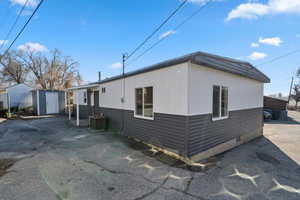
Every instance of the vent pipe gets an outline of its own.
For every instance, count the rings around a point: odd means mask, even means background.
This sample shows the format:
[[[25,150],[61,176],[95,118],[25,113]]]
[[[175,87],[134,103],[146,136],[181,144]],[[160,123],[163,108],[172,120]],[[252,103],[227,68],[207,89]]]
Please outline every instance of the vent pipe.
[[[101,79],[101,72],[99,70],[98,75],[98,80],[100,83]]]

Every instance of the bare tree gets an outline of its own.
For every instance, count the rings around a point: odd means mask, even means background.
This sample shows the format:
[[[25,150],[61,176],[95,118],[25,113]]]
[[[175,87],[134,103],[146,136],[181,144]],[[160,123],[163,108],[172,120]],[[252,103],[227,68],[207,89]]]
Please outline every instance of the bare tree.
[[[1,65],[0,74],[1,78],[3,82],[11,82],[19,84],[20,83],[24,83],[26,80],[28,74],[28,70],[26,68],[23,64],[23,63],[18,60],[18,56],[16,52],[11,52],[1,56],[0,57],[0,67]]]
[[[296,109],[298,108],[298,104],[300,101],[300,83],[296,83],[298,84],[295,84],[294,89],[294,95],[292,95],[292,96],[296,103]],[[299,80],[300,82],[300,69],[299,67],[296,73],[296,76]]]
[[[79,85],[82,79],[77,69],[79,64],[71,58],[62,56],[59,50],[55,49],[51,54],[51,56],[47,57],[39,53],[28,51],[18,54],[19,58],[26,67],[32,76],[34,83],[43,89],[57,89],[59,90],[71,87],[74,85]]]

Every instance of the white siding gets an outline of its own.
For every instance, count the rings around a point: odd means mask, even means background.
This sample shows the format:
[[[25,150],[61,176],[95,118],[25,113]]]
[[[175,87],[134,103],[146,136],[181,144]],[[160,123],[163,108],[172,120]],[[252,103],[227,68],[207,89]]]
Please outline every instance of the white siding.
[[[263,107],[263,100],[264,84],[258,81],[253,80],[229,73],[224,72],[206,67],[193,64],[190,64],[189,71],[189,103],[189,115],[205,114],[212,113],[212,107],[213,85],[218,85],[227,86],[229,90],[228,105],[229,111]]]
[[[79,90],[75,90],[74,93],[74,97],[73,95],[74,99],[74,104],[80,103],[78,104],[80,105],[87,105],[87,101],[85,104],[84,99],[84,92],[87,92],[87,89],[81,89]],[[77,100],[77,94],[79,95],[78,98],[78,103]]]
[[[112,108],[121,109],[131,110],[135,110],[135,88],[153,86],[153,101],[154,106],[153,108],[155,113],[161,113],[183,115],[187,115],[188,101],[187,102],[188,64],[186,63],[185,63],[157,70],[132,76],[125,79],[125,101],[123,104],[121,101],[122,94],[123,80],[121,79],[101,84],[100,86],[99,99],[99,103],[100,107]],[[105,93],[100,92],[102,87],[107,88]]]

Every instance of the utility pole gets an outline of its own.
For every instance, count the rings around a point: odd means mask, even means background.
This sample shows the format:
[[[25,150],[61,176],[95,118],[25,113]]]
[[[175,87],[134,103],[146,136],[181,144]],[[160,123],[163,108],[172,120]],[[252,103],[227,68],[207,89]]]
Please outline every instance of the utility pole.
[[[294,77],[292,77],[290,88],[288,100],[288,104],[290,102],[291,94],[294,80]]]
[[[121,133],[124,133],[125,119],[124,120],[125,104],[124,106],[125,100],[125,63],[127,58],[127,54],[125,53],[123,53],[122,56],[122,76],[123,80],[122,87],[122,96],[121,101],[123,110],[122,111],[122,122]]]

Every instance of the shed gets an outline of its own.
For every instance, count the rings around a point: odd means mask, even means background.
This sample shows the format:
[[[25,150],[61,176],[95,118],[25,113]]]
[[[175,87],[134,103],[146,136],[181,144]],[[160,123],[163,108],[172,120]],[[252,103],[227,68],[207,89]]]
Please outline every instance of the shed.
[[[2,90],[0,100],[1,103],[0,104],[4,109],[8,109],[8,105],[9,106],[12,108],[28,108],[32,106],[32,101],[31,90],[33,90],[33,88],[24,83],[20,83],[22,84],[18,84],[11,86],[7,87],[3,89]]]
[[[33,90],[32,92],[33,106],[34,113],[39,116],[40,115],[62,114],[66,113],[65,112],[65,91],[53,90]]]
[[[263,135],[263,103],[264,83],[269,83],[271,79],[247,62],[201,52],[197,52],[166,61],[154,65],[121,75],[99,81],[91,84],[95,91],[100,92],[97,104],[88,100],[88,86],[73,88],[75,96],[79,99],[76,102],[80,118],[87,118],[94,113],[101,113],[108,117],[110,128],[119,130],[124,135],[164,148],[188,159],[195,160],[200,160],[225,151],[259,136]]]

